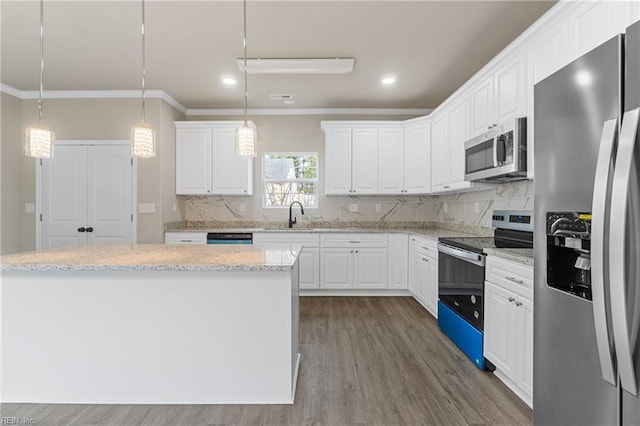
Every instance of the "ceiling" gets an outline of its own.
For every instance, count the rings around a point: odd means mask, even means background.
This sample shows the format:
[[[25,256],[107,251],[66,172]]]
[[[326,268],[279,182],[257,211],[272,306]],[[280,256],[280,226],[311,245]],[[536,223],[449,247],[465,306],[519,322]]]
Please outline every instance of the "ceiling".
[[[282,1],[249,0],[247,5],[248,57],[355,57],[353,73],[338,75],[249,75],[249,108],[432,108],[437,106],[552,6],[552,1]],[[242,56],[242,2],[238,0],[220,1],[146,1],[147,48],[147,89],[163,90],[187,108],[239,108],[243,106],[242,75],[235,60]],[[45,0],[45,90],[134,90],[141,88],[141,7],[139,1],[67,1]],[[37,90],[39,86],[39,5],[37,1],[1,1],[1,81],[19,90]],[[292,94],[296,104],[290,106],[270,99],[269,94]],[[379,82],[386,75],[396,75],[397,82],[385,87]],[[234,87],[222,83],[223,76],[234,76],[238,82]]]

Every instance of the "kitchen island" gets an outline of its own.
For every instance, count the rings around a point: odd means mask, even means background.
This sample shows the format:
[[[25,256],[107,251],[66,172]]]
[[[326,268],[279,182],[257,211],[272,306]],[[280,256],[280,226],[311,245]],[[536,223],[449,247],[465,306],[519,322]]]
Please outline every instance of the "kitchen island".
[[[300,359],[298,351],[298,257],[301,247],[119,245],[59,249],[3,256],[2,261],[2,402],[63,403],[261,404],[293,402]]]

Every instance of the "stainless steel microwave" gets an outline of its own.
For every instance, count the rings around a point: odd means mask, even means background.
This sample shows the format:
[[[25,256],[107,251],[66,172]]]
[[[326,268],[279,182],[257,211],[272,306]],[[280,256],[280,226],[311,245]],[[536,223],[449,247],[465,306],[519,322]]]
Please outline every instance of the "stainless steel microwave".
[[[465,142],[465,180],[470,181],[498,183],[526,179],[527,171],[526,117],[512,119],[499,125],[485,133]]]

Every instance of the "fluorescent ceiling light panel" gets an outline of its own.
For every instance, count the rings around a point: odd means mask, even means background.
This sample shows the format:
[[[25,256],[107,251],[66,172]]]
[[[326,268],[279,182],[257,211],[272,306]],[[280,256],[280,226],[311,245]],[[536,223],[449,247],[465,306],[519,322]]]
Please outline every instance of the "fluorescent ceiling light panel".
[[[292,59],[280,58],[275,59],[265,58],[247,58],[247,73],[252,74],[342,74],[352,72],[355,60],[352,58],[320,58]],[[244,59],[238,59],[237,63],[240,70],[244,72]]]

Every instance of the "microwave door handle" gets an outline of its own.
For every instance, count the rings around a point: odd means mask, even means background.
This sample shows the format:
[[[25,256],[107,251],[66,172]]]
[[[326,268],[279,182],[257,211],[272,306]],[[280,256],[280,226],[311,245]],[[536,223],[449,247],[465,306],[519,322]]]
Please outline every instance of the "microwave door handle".
[[[495,137],[493,139],[493,166],[494,168],[498,167],[498,139],[499,138]]]
[[[621,386],[625,390],[633,395],[637,396],[638,392],[633,355],[636,336],[632,336],[630,332],[626,288],[628,261],[626,247],[627,238],[636,238],[636,235],[626,235],[627,223],[627,210],[629,206],[630,190],[638,190],[637,186],[632,186],[630,180],[635,178],[633,173],[638,165],[634,164],[634,154],[640,111],[639,107],[624,114],[621,128],[612,187],[611,212],[617,212],[616,221],[611,221],[609,239],[609,275],[611,298],[611,307],[613,331]],[[628,285],[637,285],[634,281]],[[631,201],[638,201],[635,197]]]
[[[604,122],[596,167],[592,209],[591,248],[591,257],[592,305],[594,317],[596,340],[600,363],[601,371],[603,379],[615,386],[617,382],[617,377],[614,371],[614,351],[613,342],[607,319],[607,299],[605,289],[609,288],[604,266],[605,258],[605,229],[609,219],[607,215],[607,203],[614,152],[614,148],[617,135],[618,119],[613,119]],[[551,230],[553,234],[554,226],[552,225]]]

